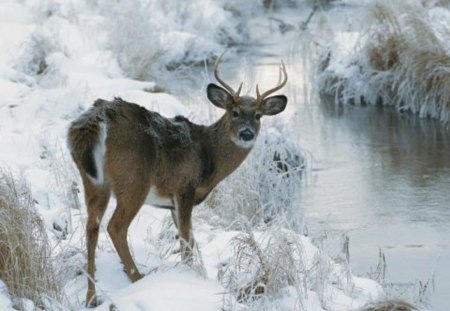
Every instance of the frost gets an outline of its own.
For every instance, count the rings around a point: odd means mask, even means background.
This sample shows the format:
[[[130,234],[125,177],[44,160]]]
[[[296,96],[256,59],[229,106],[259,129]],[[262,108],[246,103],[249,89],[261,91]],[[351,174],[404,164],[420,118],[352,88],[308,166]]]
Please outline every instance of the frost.
[[[328,96],[333,102],[356,104],[380,104],[394,107],[399,111],[406,111],[424,117],[432,117],[438,119],[444,123],[448,123],[450,119],[450,85],[450,46],[447,41],[450,33],[450,25],[447,21],[450,11],[444,7],[427,6],[419,1],[396,2],[395,4],[388,1],[376,1],[370,5],[373,22],[363,30],[359,43],[351,53],[342,57],[330,54],[327,65],[322,70],[317,79],[318,87],[323,96]]]

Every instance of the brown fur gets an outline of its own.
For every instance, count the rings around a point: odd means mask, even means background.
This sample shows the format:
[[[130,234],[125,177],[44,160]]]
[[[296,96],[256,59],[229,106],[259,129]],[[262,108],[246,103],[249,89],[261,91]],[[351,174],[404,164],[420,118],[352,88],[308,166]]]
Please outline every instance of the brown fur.
[[[92,107],[69,125],[68,141],[72,156],[80,172],[84,186],[88,215],[86,231],[88,255],[88,281],[87,304],[93,305],[97,304],[95,293],[95,252],[99,231],[99,226],[112,191],[117,199],[117,207],[108,225],[107,230],[121,259],[128,277],[134,282],[142,277],[137,268],[129,250],[127,239],[127,231],[132,221],[145,201],[150,189],[156,189],[157,194],[171,201],[172,215],[179,232],[181,243],[181,257],[189,261],[192,257],[192,248],[194,243],[191,233],[191,214],[194,205],[200,204],[217,184],[236,169],[243,161],[250,151],[251,147],[239,147],[232,139],[239,141],[243,128],[250,128],[256,139],[260,124],[257,114],[262,115],[267,110],[269,115],[281,112],[287,103],[286,96],[268,97],[266,106],[256,103],[255,99],[247,97],[229,99],[228,92],[217,86],[210,84],[211,91],[208,95],[215,105],[226,109],[226,113],[215,123],[209,126],[196,125],[183,117],[167,119],[156,113],[135,104],[129,103],[117,98],[112,101],[97,100]],[[103,163],[98,163],[98,145],[102,143],[99,137],[103,126],[106,130],[105,152],[102,156]],[[239,118],[233,115],[239,108]]]

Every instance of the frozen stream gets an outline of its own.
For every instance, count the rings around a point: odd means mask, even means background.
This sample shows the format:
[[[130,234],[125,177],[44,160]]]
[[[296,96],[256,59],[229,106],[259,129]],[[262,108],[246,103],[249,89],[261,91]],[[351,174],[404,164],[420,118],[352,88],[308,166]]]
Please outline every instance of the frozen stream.
[[[298,33],[293,32],[282,37],[274,31],[269,44],[251,45],[240,49],[239,57],[228,61],[222,65],[223,76],[235,87],[243,79],[253,95],[256,81],[268,87],[276,83],[278,76],[276,64],[283,57],[289,72],[289,83],[284,92],[289,98],[289,109],[283,114],[296,128],[298,133],[297,142],[312,155],[312,162],[300,192],[297,208],[303,216],[310,236],[319,240],[325,235],[336,242],[345,234],[350,238],[350,261],[353,272],[365,276],[375,271],[379,260],[379,249],[384,253],[386,261],[385,282],[392,285],[392,292],[410,299],[421,297],[436,311],[446,311],[450,310],[450,217],[450,131],[438,123],[430,120],[420,120],[413,116],[375,107],[334,106],[321,102],[309,83],[309,66],[298,48]],[[205,101],[204,89],[198,92]]]

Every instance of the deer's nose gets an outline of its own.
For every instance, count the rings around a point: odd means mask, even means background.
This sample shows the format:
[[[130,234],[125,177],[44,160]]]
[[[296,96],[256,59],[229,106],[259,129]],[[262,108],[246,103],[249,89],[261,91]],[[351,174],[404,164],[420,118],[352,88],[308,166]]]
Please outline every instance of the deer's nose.
[[[239,136],[243,141],[249,141],[253,140],[255,135],[254,134],[250,129],[246,128],[246,129],[240,131]]]

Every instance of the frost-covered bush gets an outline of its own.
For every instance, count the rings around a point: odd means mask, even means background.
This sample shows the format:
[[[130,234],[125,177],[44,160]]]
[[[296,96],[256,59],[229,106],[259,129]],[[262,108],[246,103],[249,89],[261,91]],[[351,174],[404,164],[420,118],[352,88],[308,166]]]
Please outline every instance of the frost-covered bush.
[[[112,5],[108,1],[100,5],[106,13],[106,27],[110,47],[117,57],[120,65],[128,76],[138,79],[156,78],[163,70],[171,70],[183,65],[199,64],[206,60],[211,59],[222,51],[228,46],[243,42],[247,37],[246,29],[242,24],[242,10],[231,10],[229,5],[226,10],[221,1],[203,0],[188,1],[162,0],[153,1],[137,0],[130,1],[119,1]]]
[[[355,277],[350,273],[348,263],[341,263],[327,256],[324,252],[313,245],[310,239],[289,229],[283,228],[285,224],[275,223],[265,227],[262,231],[253,231],[248,223],[240,222],[242,232],[235,236],[230,242],[232,249],[232,256],[224,262],[218,272],[218,279],[227,290],[223,300],[224,310],[334,310],[337,304],[346,301],[351,302],[353,308],[345,310],[366,310],[360,308],[369,301],[380,298],[382,291],[381,287],[373,281],[366,280]]]
[[[324,70],[318,75],[318,86],[321,93],[331,97],[335,102],[362,104],[381,104],[395,107],[398,111],[408,111],[423,117],[431,117],[439,119],[445,123],[450,121],[450,46],[449,42],[450,34],[450,7],[426,5],[423,1],[416,0],[412,1],[378,1],[368,7],[374,22],[364,32],[359,45],[355,49],[353,53],[341,59],[335,59],[332,53],[323,65]]]
[[[288,129],[280,125],[279,128],[273,127],[260,132],[256,145],[244,163],[215,189],[206,203],[216,214],[221,225],[233,227],[233,223],[241,217],[245,219],[255,226],[262,223],[272,221],[279,217],[291,220],[290,226],[296,226],[298,223],[293,205],[296,194],[299,190],[301,179],[301,174],[306,165],[304,153],[295,143],[285,138],[290,137]]]
[[[47,226],[52,228],[52,233],[59,239],[66,239],[69,234],[73,232],[71,209],[80,210],[81,204],[79,198],[80,188],[79,186],[80,182],[76,173],[74,165],[69,153],[65,148],[61,146],[57,139],[51,139],[51,135],[47,133],[41,138],[40,147],[40,159],[43,167],[49,171],[46,187],[51,187],[52,193],[47,195],[45,201],[53,210],[53,217],[47,217]],[[32,189],[40,190],[41,195],[46,191],[36,186]],[[38,199],[43,201],[43,198]]]
[[[32,34],[24,49],[21,63],[19,65],[19,69],[24,72],[31,75],[40,75],[46,72],[48,68],[47,60],[47,56],[53,52],[59,49],[57,45],[58,45],[54,37],[44,32],[44,30],[40,29]]]
[[[33,199],[27,186],[14,180],[10,175],[3,173],[0,176],[0,278],[7,286],[15,301],[16,307],[21,310],[30,305],[30,300],[35,305],[41,308],[48,308],[50,303],[57,307],[57,301],[61,299],[60,282],[51,262],[51,251],[46,232],[43,222],[35,210]]]
[[[31,77],[41,86],[47,88],[53,88],[67,85],[68,76],[73,73],[73,68],[68,68],[64,65],[71,62],[78,65],[79,70],[82,70],[80,64],[88,62],[87,58],[93,58],[93,51],[100,51],[104,44],[99,38],[101,31],[95,10],[86,10],[84,2],[51,0],[37,0],[32,7],[35,12],[36,26],[21,46],[14,67],[19,71]]]
[[[291,287],[296,289],[298,302],[300,304],[305,294],[306,284],[306,275],[307,271],[304,246],[300,237],[288,230],[270,230],[258,238],[255,235],[248,227],[244,232],[235,237],[231,242],[234,250],[234,256],[229,264],[225,265],[219,272],[219,279],[225,287],[230,290],[231,297],[229,303],[235,300],[240,303],[247,303],[254,304],[255,299],[275,297],[280,294],[282,290]],[[266,302],[259,301],[260,306],[265,304]]]

